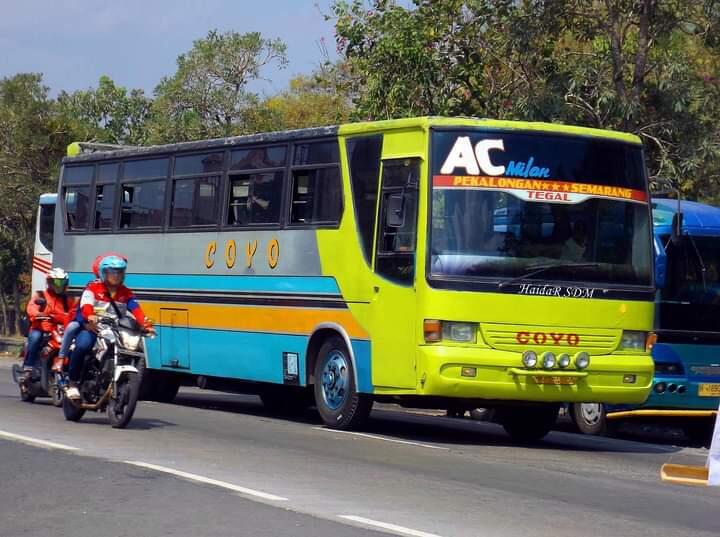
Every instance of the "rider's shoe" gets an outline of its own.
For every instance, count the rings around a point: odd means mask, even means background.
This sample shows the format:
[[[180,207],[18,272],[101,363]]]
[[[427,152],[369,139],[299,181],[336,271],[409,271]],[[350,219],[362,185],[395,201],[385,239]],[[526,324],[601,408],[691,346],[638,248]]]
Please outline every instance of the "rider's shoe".
[[[22,375],[20,379],[22,383],[29,384],[32,380],[33,372],[33,368],[30,366],[24,366],[23,368]]]
[[[75,384],[71,384],[66,387],[66,396],[71,400],[79,400],[80,398],[80,393],[78,389]]]

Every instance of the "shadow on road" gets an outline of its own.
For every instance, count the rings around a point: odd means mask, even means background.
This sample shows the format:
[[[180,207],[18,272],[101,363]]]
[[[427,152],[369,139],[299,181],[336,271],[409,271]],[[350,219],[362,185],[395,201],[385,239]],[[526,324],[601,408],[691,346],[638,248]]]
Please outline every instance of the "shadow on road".
[[[455,447],[480,445],[517,447],[500,426],[494,423],[419,414],[391,405],[378,405],[373,411],[370,419],[360,432],[380,435],[404,441],[451,445]],[[314,409],[309,409],[295,415],[281,415],[268,412],[257,397],[216,392],[183,390],[177,397],[174,403],[183,406],[250,415],[265,418],[278,418],[293,422],[317,426],[323,423]],[[640,442],[632,440],[585,436],[568,432],[553,431],[542,441],[528,446],[529,449],[575,451],[584,452],[669,453],[680,451],[681,447]]]

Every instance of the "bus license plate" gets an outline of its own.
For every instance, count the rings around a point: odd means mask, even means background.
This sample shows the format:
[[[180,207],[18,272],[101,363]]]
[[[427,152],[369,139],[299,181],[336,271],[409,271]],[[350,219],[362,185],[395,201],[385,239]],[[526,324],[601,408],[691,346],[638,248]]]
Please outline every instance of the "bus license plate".
[[[568,376],[533,376],[534,382],[537,384],[565,385],[572,385],[576,384],[576,377]]]
[[[714,384],[700,384],[699,386],[698,395],[702,397],[720,397],[720,383],[716,383]]]

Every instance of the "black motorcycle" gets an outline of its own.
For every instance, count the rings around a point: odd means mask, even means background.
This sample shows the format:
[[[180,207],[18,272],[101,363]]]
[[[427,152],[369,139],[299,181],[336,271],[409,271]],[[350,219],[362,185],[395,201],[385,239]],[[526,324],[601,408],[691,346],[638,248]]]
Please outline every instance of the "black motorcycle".
[[[63,403],[63,410],[66,421],[79,421],[87,410],[106,411],[109,422],[113,428],[126,428],[134,413],[140,389],[141,377],[137,365],[144,357],[143,337],[149,333],[141,328],[134,318],[127,316],[119,319],[112,317],[100,317],[97,324],[98,328],[97,341],[92,351],[85,357],[80,384],[78,389],[82,398],[75,400],[65,397]]]
[[[52,371],[52,366],[54,359],[58,354],[62,341],[63,329],[62,325],[56,325],[51,332],[43,332],[41,348],[38,361],[29,377],[26,377],[21,364],[12,364],[12,380],[19,385],[21,400],[27,402],[33,402],[38,397],[50,397],[53,405],[57,407],[63,406],[62,374]],[[19,358],[24,361],[27,350],[27,341],[20,352]],[[51,317],[38,317],[37,321],[51,321]]]

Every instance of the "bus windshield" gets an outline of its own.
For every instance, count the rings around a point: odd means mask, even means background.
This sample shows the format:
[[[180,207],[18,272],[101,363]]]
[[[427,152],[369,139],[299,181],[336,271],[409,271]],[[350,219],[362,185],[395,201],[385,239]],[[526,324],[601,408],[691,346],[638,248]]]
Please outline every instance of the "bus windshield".
[[[651,284],[651,258],[650,221],[641,148],[632,144],[588,138],[574,138],[544,134],[471,131],[440,131],[433,134],[432,165],[433,169],[432,190],[430,277],[448,277],[462,279],[491,278],[500,280],[529,278],[553,281],[577,281],[607,284],[647,286]]]
[[[667,247],[666,252],[668,257],[667,284],[660,292],[659,325],[661,329],[672,330],[684,330],[698,332],[720,332],[720,236],[683,236],[682,240],[675,244],[666,236],[660,238]]]

